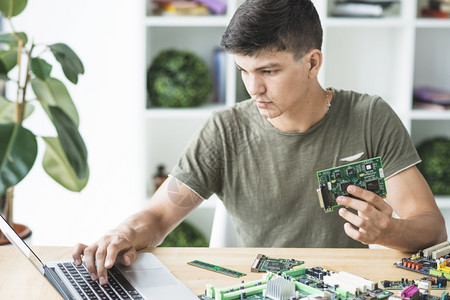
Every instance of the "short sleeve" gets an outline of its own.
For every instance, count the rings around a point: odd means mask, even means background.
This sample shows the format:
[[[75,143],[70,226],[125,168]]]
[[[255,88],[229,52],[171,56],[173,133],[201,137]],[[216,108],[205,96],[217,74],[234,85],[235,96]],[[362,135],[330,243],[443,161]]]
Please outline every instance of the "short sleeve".
[[[372,107],[370,131],[368,143],[372,143],[371,149],[375,152],[370,155],[373,157],[380,156],[382,159],[385,177],[388,178],[420,162],[420,158],[409,134],[404,125],[397,115],[387,103],[379,97],[374,102]]]
[[[172,171],[171,175],[178,179],[199,195],[204,199],[208,198],[219,190],[221,186],[220,180],[221,178],[223,155],[222,146],[222,132],[219,120],[214,113],[194,138],[190,142],[179,159],[177,164]]]

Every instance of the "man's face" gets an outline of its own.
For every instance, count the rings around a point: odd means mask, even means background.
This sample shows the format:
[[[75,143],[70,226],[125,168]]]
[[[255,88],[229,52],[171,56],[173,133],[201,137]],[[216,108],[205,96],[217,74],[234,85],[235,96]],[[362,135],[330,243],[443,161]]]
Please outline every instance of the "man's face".
[[[263,51],[254,56],[247,56],[239,54],[235,54],[235,62],[237,67],[241,72],[242,79],[250,96],[255,102],[259,111],[264,118],[271,119],[276,118],[284,114],[296,113],[302,106],[302,100],[308,91],[309,63],[304,63],[305,57],[295,61],[292,54],[287,52],[275,52]]]

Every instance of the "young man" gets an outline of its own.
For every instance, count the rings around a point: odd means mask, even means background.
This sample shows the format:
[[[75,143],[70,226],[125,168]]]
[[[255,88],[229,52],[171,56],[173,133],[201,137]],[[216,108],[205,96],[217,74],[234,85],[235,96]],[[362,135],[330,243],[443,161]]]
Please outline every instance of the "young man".
[[[447,239],[444,221],[427,184],[415,166],[420,160],[408,134],[399,119],[381,98],[330,88],[324,90],[316,79],[322,63],[322,30],[317,12],[310,0],[247,0],[237,11],[222,38],[222,44],[228,52],[235,55],[235,61],[251,99],[213,115],[196,138],[190,144],[169,177],[157,192],[144,210],[130,217],[91,246],[79,244],[75,247],[73,257],[78,264],[84,257],[94,280],[107,281],[105,269],[111,267],[116,260],[127,265],[135,260],[137,250],[149,246],[156,246],[198,205],[214,193],[223,201],[234,222],[242,246],[259,247],[361,247],[370,243],[375,243],[405,251],[415,251]],[[385,201],[374,193],[354,186],[348,186],[348,192],[363,200],[347,197],[338,198],[343,207],[338,212],[325,214],[319,206],[316,193],[317,181],[315,173],[319,170],[381,155],[384,166],[388,195]],[[401,218],[392,218],[393,210]]]

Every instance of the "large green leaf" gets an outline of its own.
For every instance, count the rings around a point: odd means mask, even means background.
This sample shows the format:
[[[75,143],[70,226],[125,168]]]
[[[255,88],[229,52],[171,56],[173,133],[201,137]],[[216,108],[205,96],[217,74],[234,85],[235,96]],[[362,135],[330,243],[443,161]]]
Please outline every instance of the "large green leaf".
[[[13,33],[6,33],[0,34],[0,43],[3,44],[7,44],[11,47],[9,48],[16,48],[18,47],[18,43],[17,38],[19,38],[23,41],[23,45],[26,45],[28,41],[27,35],[23,32],[18,32],[17,35]]]
[[[37,143],[35,135],[30,131],[24,128],[19,123],[11,123],[7,124],[0,124],[0,194],[4,194],[7,188],[15,185],[25,177],[31,169],[37,156]]]
[[[16,103],[12,102],[1,96],[0,97],[0,124],[9,123],[14,122],[14,118]],[[30,116],[34,110],[34,106],[30,103],[26,103],[25,108],[25,112],[24,119]]]
[[[68,80],[77,85],[78,79],[78,74],[84,74],[84,66],[79,58],[72,49],[65,44],[61,43],[57,43],[49,46],[56,59],[60,63],[64,73]]]
[[[6,75],[10,70],[16,66],[17,62],[17,54],[18,56],[17,50],[13,49],[14,50],[6,50],[0,51],[0,73]]]
[[[52,106],[56,106],[62,109],[71,119],[75,123],[77,127],[79,123],[79,118],[77,110],[68,91],[63,83],[57,79],[49,77],[44,81],[38,78],[33,78],[31,81],[32,88],[37,97],[38,100],[46,103],[42,105],[46,108],[46,104]]]
[[[61,146],[76,174],[79,179],[84,179],[88,174],[87,151],[86,147],[82,138],[78,131],[77,127],[69,117],[59,107],[53,106],[49,106],[48,108],[51,115],[51,118],[56,129]]]
[[[49,78],[52,68],[52,66],[43,59],[39,58],[32,58],[31,63],[31,69],[34,74],[39,78],[44,81],[48,78]]]
[[[82,190],[86,185],[88,181],[89,177],[89,171],[83,179],[79,179],[67,158],[61,145],[58,138],[50,137],[42,137],[46,144],[46,148],[42,163],[44,169],[50,177],[63,186],[68,189],[72,191],[78,192]]]
[[[17,41],[13,33],[4,33],[0,34],[0,43],[5,44],[12,45],[17,44]]]
[[[3,15],[8,18],[10,18],[16,16],[22,12],[25,8],[27,4],[27,0],[1,0],[0,3],[0,10]]]

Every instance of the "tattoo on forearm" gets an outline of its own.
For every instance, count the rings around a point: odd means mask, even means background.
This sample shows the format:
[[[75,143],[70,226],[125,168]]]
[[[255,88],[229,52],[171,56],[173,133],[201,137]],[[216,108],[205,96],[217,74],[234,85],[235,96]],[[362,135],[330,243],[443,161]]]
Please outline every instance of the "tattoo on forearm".
[[[169,198],[173,204],[178,207],[185,208],[190,208],[195,206],[202,201],[202,198],[193,192],[185,193],[181,191],[188,189],[183,183],[174,177],[170,176],[169,179],[167,191]]]

